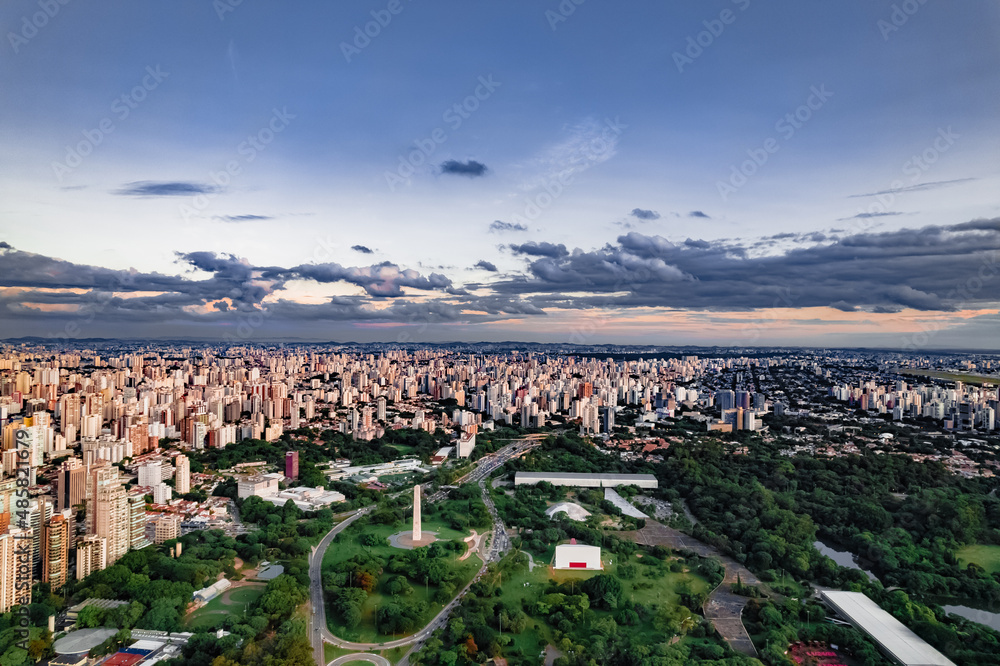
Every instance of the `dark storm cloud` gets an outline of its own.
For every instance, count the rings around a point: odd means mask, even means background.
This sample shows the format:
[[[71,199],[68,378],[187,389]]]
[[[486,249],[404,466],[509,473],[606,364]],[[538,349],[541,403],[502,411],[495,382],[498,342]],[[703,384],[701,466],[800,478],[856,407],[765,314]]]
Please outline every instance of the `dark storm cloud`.
[[[546,315],[545,311],[532,302],[503,296],[489,296],[468,301],[465,306],[473,310],[484,311],[491,315]]]
[[[788,232],[785,232],[765,237],[750,244],[750,247],[754,248],[769,247],[774,245],[774,241],[788,241],[799,244],[808,243],[813,243],[813,244],[835,239],[835,236],[828,236],[821,232],[800,233]]]
[[[176,196],[184,196],[213,193],[217,191],[216,187],[201,183],[178,181],[157,182],[153,181],[139,181],[126,184],[114,193],[121,195],[128,196],[163,197]]]
[[[646,209],[634,208],[630,214],[631,216],[644,221],[651,221],[660,219],[661,215],[655,211]]]
[[[705,213],[699,210],[691,211],[688,216],[694,218],[712,219],[711,217]]]
[[[897,189],[883,190],[870,193],[866,193],[849,195],[848,198],[863,198],[891,194],[898,194],[930,190],[953,185],[978,180],[975,178],[964,178],[944,181],[936,181],[903,187]]]
[[[753,241],[688,239],[677,244],[659,236],[630,232],[599,248],[586,250],[547,243],[527,243],[510,248],[529,260],[525,270],[497,282],[457,285],[440,273],[423,274],[389,262],[353,267],[332,263],[286,267],[258,266],[231,254],[199,251],[176,254],[178,263],[189,270],[181,276],[118,270],[73,263],[0,245],[0,321],[7,323],[23,320],[56,328],[57,322],[99,318],[106,325],[136,324],[155,332],[162,325],[185,321],[209,325],[264,310],[284,327],[299,321],[474,323],[545,314],[547,309],[634,308],[669,308],[726,312],[768,308],[830,307],[846,312],[892,313],[905,309],[946,312],[962,309],[995,309],[1000,300],[1000,222],[1000,218],[879,233],[859,233],[832,240],[817,233],[791,234],[792,247],[761,254],[753,249]],[[359,287],[358,295],[333,297],[324,303],[297,303],[282,297],[288,282],[345,283]],[[495,264],[482,259],[475,267],[497,273]],[[419,298],[406,298],[408,288],[422,292]],[[75,314],[57,306],[79,307]]]
[[[485,164],[474,160],[469,160],[465,162],[454,160],[448,160],[440,165],[441,173],[444,174],[465,176],[471,178],[484,176],[488,170]]]
[[[836,307],[840,309],[889,310],[902,308],[947,311],[1000,301],[1000,263],[1000,219],[880,233],[854,234],[826,244],[793,248],[776,255],[750,256],[742,245],[725,242],[687,241],[680,247],[661,237],[632,232],[597,250],[542,256],[530,262],[527,276],[490,285],[498,293],[528,295],[533,303],[575,308],[602,307],[662,307],[719,310],[741,310],[776,307]],[[976,289],[962,288],[971,282]]]
[[[403,295],[402,288],[406,287],[423,290],[445,290],[452,286],[452,281],[444,275],[436,273],[424,276],[412,269],[402,269],[389,261],[366,267],[345,267],[336,263],[302,265],[288,269],[268,269],[261,274],[264,279],[277,279],[283,281],[297,278],[324,283],[346,282],[361,287],[370,295],[376,297],[397,297]]]
[[[517,232],[523,232],[528,231],[528,226],[518,223],[510,223],[497,220],[490,224],[489,229],[490,233],[498,233],[510,231]]]
[[[261,221],[271,220],[274,217],[263,215],[248,214],[244,215],[216,216],[216,219],[226,222],[238,223],[242,222]]]
[[[210,252],[177,253],[178,263],[208,274],[205,278],[114,270],[74,263],[16,250],[0,253],[0,288],[17,287],[17,291],[0,291],[5,297],[8,311],[20,310],[31,313],[20,304],[71,305],[85,309],[99,305],[103,317],[112,313],[135,315],[141,319],[144,313],[157,313],[164,318],[177,317],[186,318],[192,313],[184,308],[212,305],[214,301],[229,299],[233,309],[243,311],[255,310],[263,306],[265,298],[283,290],[288,280],[311,280],[322,283],[343,282],[361,287],[372,297],[398,297],[403,295],[403,288],[437,291],[457,297],[469,295],[463,289],[454,287],[450,279],[440,274],[422,275],[387,262],[367,267],[344,267],[337,264],[306,265],[290,268],[255,266],[233,255]]]
[[[497,272],[498,270],[495,264],[491,262],[485,260],[481,260],[476,263],[474,267],[482,269],[491,272]]]
[[[513,253],[518,254],[532,256],[539,256],[556,258],[566,256],[568,252],[564,244],[560,244],[556,245],[548,242],[543,242],[539,243],[533,241],[522,244],[511,244],[507,246]]]
[[[368,247],[363,245],[354,245],[351,249],[360,253],[365,254],[372,254],[375,252]]]

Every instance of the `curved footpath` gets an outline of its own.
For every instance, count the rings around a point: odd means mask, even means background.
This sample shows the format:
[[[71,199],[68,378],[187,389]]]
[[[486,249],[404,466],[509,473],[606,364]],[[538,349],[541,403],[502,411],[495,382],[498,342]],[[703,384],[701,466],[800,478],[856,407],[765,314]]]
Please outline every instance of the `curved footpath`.
[[[330,531],[312,551],[309,570],[311,584],[310,599],[312,610],[309,629],[316,665],[326,664],[323,646],[325,641],[342,648],[361,651],[390,649],[410,645],[415,645],[399,663],[407,665],[409,655],[438,628],[443,628],[451,612],[458,604],[474,583],[480,579],[490,562],[499,560],[509,544],[506,531],[483,483],[492,471],[514,458],[537,446],[540,442],[528,440],[520,440],[480,460],[475,470],[463,478],[467,481],[478,481],[483,494],[483,498],[494,521],[489,550],[484,559],[481,569],[433,619],[420,631],[402,638],[381,643],[361,643],[343,640],[329,631],[326,619],[326,610],[322,587],[322,562],[326,549],[341,531],[374,508],[370,506],[356,511]],[[355,659],[360,659],[362,655],[348,655]],[[337,660],[330,663],[347,663]]]
[[[709,595],[703,607],[704,615],[733,649],[748,656],[757,657],[757,652],[742,622],[742,611],[749,599],[730,592],[730,585],[740,580],[746,585],[760,585],[759,579],[745,566],[711,546],[680,531],[648,518],[643,530],[619,533],[621,537],[649,546],[661,545],[675,550],[686,549],[704,557],[712,557],[721,561],[725,569],[724,579]]]
[[[357,653],[340,657],[331,661],[327,666],[338,666],[361,662],[366,662],[374,664],[378,666],[392,666],[388,660],[381,656],[368,653]]]

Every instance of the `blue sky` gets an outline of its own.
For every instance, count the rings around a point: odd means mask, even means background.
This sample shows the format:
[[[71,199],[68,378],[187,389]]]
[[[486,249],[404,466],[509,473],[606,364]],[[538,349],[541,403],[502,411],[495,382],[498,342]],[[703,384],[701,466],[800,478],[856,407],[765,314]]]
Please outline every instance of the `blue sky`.
[[[5,280],[3,335],[47,334],[85,318],[87,334],[213,335],[258,309],[272,312],[253,335],[356,339],[563,339],[576,326],[592,341],[737,344],[751,324],[756,343],[903,345],[932,326],[934,345],[982,346],[990,342],[1000,299],[1000,275],[960,300],[952,292],[971,277],[953,265],[995,267],[982,251],[999,248],[997,226],[952,227],[999,217],[1000,6],[983,0],[954,5],[942,2],[629,2],[302,2],[35,2],[12,0],[0,8],[0,237],[5,243],[0,271],[19,270],[32,255],[92,278]],[[844,247],[920,246],[929,235],[939,239],[936,256],[914,252],[889,271],[869,255],[856,284],[839,280],[775,308],[769,289],[803,289],[783,266],[807,248],[825,252],[819,281],[854,261]],[[221,279],[196,252],[228,257],[247,267],[242,297],[205,289]],[[168,290],[110,290],[94,270],[178,277]],[[297,267],[330,264],[346,269],[353,278],[318,281]],[[665,244],[703,252],[685,241],[711,244],[713,253],[680,257]],[[940,279],[939,287],[914,283],[913,265]],[[94,319],[83,302],[114,294]],[[567,252],[544,255],[528,243],[564,245]],[[950,242],[975,239],[961,260]],[[584,264],[602,267],[610,281],[581,270]],[[366,27],[375,37],[354,41]]]

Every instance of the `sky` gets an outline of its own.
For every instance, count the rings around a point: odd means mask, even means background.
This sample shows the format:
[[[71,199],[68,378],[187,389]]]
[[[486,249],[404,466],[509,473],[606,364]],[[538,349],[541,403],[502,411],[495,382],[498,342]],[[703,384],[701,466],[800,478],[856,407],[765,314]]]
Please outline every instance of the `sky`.
[[[321,2],[7,0],[0,10],[0,338],[34,335],[57,339],[97,337],[416,342],[513,340],[587,344],[875,346],[911,350],[943,348],[997,349],[1000,335],[1000,5],[992,0],[908,1],[730,0],[614,3],[595,0],[389,0]]]

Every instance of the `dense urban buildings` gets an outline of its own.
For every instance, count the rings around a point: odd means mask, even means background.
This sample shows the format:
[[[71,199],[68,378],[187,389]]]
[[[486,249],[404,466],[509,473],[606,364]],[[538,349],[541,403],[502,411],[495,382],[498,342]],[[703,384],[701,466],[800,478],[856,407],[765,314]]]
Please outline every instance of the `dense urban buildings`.
[[[866,447],[879,453],[939,461],[959,476],[990,476],[997,473],[997,458],[987,454],[998,433],[996,389],[1000,360],[985,354],[961,356],[844,351],[768,350],[752,355],[602,348],[586,355],[542,346],[524,352],[475,345],[461,350],[306,346],[296,348],[134,345],[95,349],[7,345],[0,356],[0,415],[2,451],[0,498],[3,535],[0,557],[12,562],[14,535],[21,534],[30,545],[33,576],[58,590],[70,580],[113,565],[130,550],[175,540],[187,530],[216,524],[229,513],[224,496],[193,502],[192,489],[210,490],[224,478],[233,478],[238,499],[256,496],[283,507],[289,501],[305,511],[342,502],[346,496],[334,490],[292,484],[303,474],[298,450],[286,451],[276,472],[248,462],[214,477],[192,473],[191,458],[245,440],[277,441],[284,433],[305,427],[342,433],[363,444],[405,428],[439,434],[446,445],[426,461],[406,457],[373,465],[352,465],[350,460],[332,460],[320,470],[327,482],[346,480],[376,484],[382,476],[432,469],[452,456],[462,460],[474,454],[477,434],[502,426],[567,428],[597,441],[609,453],[626,459],[658,460],[672,441],[647,434],[661,424],[683,419],[711,437],[746,431],[770,437],[780,433],[795,452],[838,457]],[[653,475],[518,472],[514,483],[599,488],[625,485],[653,489],[659,485]],[[17,432],[29,432],[32,479],[30,508],[19,518],[13,511]],[[772,418],[812,421],[836,436],[836,444],[797,430],[771,434],[766,424]],[[875,422],[906,428],[930,444],[918,451],[885,434],[874,440],[862,433]],[[12,605],[10,581],[0,582],[0,604]]]

